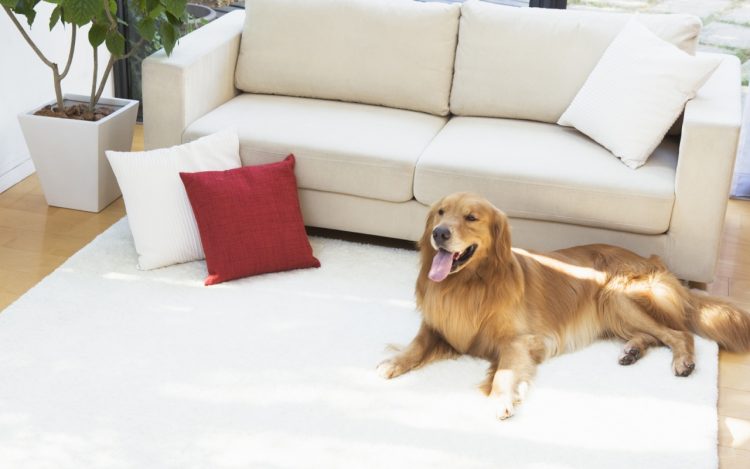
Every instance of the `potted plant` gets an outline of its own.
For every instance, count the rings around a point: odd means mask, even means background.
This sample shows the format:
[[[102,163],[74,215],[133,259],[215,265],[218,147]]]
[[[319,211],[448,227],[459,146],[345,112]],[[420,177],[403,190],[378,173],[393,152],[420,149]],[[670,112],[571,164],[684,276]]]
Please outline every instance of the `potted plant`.
[[[104,154],[105,150],[129,151],[138,110],[138,101],[101,98],[115,62],[129,56],[122,27],[126,25],[117,15],[117,2],[113,0],[0,0],[0,4],[25,40],[37,56],[52,72],[55,100],[19,116],[19,122],[49,205],[95,212],[100,211],[120,195],[120,190]],[[127,5],[139,13],[129,26],[137,31],[141,39],[129,50],[134,51],[143,43],[152,42],[157,35],[167,54],[171,53],[177,41],[179,29],[187,22],[186,0],[134,0]],[[49,28],[61,27],[70,31],[70,45],[65,64],[58,64],[48,59],[21,25],[22,16],[31,28],[36,18],[38,5],[46,3],[54,5],[50,18]],[[87,37],[93,56],[93,66],[91,92],[88,96],[63,94],[62,84],[70,69],[75,49],[81,42],[77,37],[80,27],[89,26]],[[110,55],[102,76],[98,76],[100,46],[105,46]]]

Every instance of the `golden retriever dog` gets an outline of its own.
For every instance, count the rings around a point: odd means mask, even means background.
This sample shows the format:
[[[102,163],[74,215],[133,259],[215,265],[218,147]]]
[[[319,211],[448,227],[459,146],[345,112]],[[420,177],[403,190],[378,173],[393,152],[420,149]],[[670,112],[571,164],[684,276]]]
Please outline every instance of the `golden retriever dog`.
[[[422,314],[422,324],[415,338],[403,351],[378,366],[379,375],[390,379],[439,359],[454,358],[463,354],[489,360],[491,365],[482,388],[494,401],[498,418],[503,419],[513,416],[514,408],[522,399],[539,363],[550,357],[581,348],[600,338],[617,337],[626,342],[618,363],[625,366],[635,363],[650,346],[664,344],[673,351],[672,370],[676,376],[689,376],[695,367],[693,332],[714,340],[727,350],[741,352],[750,350],[750,314],[718,299],[690,291],[654,256],[647,259],[624,249],[607,245],[585,245],[542,254],[511,247],[510,227],[506,216],[486,200],[474,194],[460,193],[445,197],[433,206],[427,218],[424,234],[419,242],[421,268],[416,285],[417,305]]]

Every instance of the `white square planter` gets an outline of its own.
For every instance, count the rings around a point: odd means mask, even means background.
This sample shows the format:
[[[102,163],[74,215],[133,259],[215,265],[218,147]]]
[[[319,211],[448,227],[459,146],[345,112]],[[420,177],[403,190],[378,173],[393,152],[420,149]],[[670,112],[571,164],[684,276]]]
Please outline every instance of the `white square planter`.
[[[122,107],[100,121],[87,121],[33,115],[38,108],[18,116],[21,127],[48,204],[52,206],[95,212],[100,211],[122,194],[105,155],[105,150],[130,151],[138,108],[138,101],[112,98],[102,98],[100,104]],[[89,97],[67,94],[64,99],[72,101],[88,102]]]

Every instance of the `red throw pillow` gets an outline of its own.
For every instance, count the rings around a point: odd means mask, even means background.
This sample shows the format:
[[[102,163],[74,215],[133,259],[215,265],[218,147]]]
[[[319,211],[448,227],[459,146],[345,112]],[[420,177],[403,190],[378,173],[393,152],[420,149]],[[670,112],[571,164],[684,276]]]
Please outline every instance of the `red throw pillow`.
[[[208,272],[204,285],[210,285],[257,274],[320,266],[319,262],[314,256],[305,230],[298,199],[296,179],[294,173],[295,158],[290,154],[285,160],[277,163],[245,167],[224,171],[212,171],[180,174],[195,215],[205,255]]]

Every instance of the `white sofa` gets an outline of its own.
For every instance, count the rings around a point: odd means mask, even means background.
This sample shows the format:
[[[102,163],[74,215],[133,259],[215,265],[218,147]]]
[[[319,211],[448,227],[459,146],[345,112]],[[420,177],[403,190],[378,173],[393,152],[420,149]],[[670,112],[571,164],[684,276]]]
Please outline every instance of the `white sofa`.
[[[597,242],[621,245],[643,255],[658,254],[682,279],[705,282],[713,279],[740,125],[740,61],[728,55],[694,99],[687,103],[679,136],[667,137],[643,167],[632,171],[604,148],[573,129],[555,125],[608,45],[630,16],[621,14],[503,7],[473,0],[460,5],[399,0],[247,0],[245,12],[232,12],[182,38],[170,58],[160,51],[142,63],[145,147],[154,148],[179,144],[228,127],[236,127],[240,137],[242,162],[247,165],[276,161],[291,153],[296,154],[300,198],[306,225],[413,240],[421,234],[428,206],[447,193],[468,190],[484,195],[511,217],[515,246],[544,250]],[[688,15],[640,15],[639,19],[658,35],[692,54],[695,50],[701,21]]]

